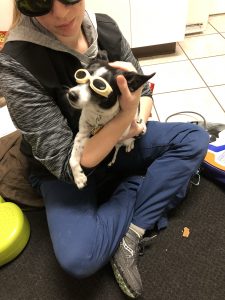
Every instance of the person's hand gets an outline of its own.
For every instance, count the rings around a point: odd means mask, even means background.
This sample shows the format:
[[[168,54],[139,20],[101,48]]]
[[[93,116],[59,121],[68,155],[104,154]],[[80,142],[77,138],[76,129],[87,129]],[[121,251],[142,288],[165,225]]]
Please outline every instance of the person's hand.
[[[121,94],[119,98],[121,111],[128,114],[132,114],[134,118],[134,116],[138,107],[141,95],[142,89],[142,87],[135,91],[135,92],[131,93],[128,87],[127,82],[124,76],[122,75],[118,75],[116,79],[117,79],[117,84],[120,90]],[[109,64],[110,66],[126,71],[131,71],[136,72],[136,70],[132,64],[127,62],[117,61],[116,62],[110,63]]]
[[[121,137],[120,141],[121,141],[131,138],[136,137],[144,133],[145,133],[146,129],[146,126],[144,122],[138,123],[136,119],[136,118],[132,121],[128,134],[126,135]]]
[[[120,69],[126,71],[128,71],[137,72],[137,71],[133,65],[132,63],[123,61],[117,61],[109,63],[109,65],[115,68]]]

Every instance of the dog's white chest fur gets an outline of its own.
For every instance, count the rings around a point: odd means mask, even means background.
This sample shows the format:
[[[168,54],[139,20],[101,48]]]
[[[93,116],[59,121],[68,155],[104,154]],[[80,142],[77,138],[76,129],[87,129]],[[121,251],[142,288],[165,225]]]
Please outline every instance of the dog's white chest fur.
[[[92,132],[94,129],[94,131],[99,129],[102,127],[110,120],[119,112],[119,105],[118,100],[115,105],[109,109],[102,109],[96,105],[90,102],[83,109],[81,115],[79,124],[79,128],[80,128],[84,127],[86,122],[90,126],[92,131],[88,133],[94,133],[96,132]]]

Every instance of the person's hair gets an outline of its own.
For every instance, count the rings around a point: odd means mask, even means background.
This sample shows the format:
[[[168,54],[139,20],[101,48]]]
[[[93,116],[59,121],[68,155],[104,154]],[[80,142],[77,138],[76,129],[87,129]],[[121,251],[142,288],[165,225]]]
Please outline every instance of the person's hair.
[[[16,1],[14,1],[13,12],[13,16],[12,21],[11,28],[14,28],[19,22],[21,17],[21,13],[20,12],[17,8],[16,3]]]

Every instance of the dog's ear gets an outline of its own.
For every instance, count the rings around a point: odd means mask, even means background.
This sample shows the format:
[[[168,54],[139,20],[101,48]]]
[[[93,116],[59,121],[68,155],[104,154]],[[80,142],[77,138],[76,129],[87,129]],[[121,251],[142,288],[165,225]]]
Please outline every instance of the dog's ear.
[[[132,92],[136,91],[139,87],[140,87],[151,78],[156,74],[155,72],[149,75],[144,75],[133,72],[123,72],[123,76],[126,78],[129,90]]]
[[[110,61],[108,59],[108,55],[106,50],[99,50],[97,55],[97,59],[103,60],[104,61],[108,61],[106,62]]]

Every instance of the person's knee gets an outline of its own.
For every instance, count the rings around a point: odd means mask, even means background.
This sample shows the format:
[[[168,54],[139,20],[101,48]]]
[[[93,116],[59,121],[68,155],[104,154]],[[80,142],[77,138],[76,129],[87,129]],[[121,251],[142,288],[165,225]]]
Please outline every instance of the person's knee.
[[[101,267],[99,262],[98,262],[96,258],[91,255],[88,255],[88,253],[80,252],[80,254],[78,253],[73,253],[70,251],[62,253],[62,255],[56,257],[60,265],[65,272],[78,279],[80,279],[88,277],[94,274]]]
[[[196,156],[197,155],[203,156],[205,155],[208,148],[209,142],[209,135],[207,131],[202,128],[198,126],[196,126],[195,131],[195,135],[192,141],[192,145]]]
[[[193,124],[187,123],[189,124],[186,124],[188,130],[187,133],[186,137],[183,139],[182,143],[185,148],[187,152],[188,156],[202,159],[206,153],[206,152],[208,148],[209,140],[209,136],[208,132],[201,127]]]

